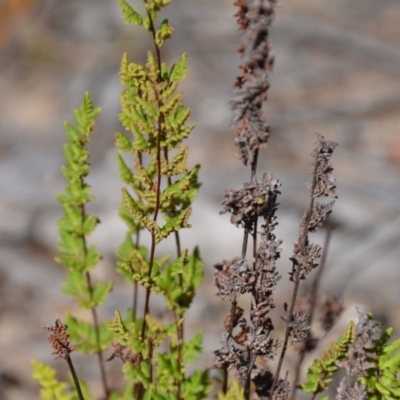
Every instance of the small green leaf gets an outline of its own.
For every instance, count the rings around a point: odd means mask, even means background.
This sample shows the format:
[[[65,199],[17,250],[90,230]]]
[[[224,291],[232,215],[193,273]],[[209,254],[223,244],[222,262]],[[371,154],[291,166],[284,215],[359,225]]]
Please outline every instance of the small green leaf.
[[[155,40],[157,47],[161,47],[166,39],[170,38],[174,29],[173,28],[173,27],[168,24],[168,20],[166,19],[162,21],[162,22],[159,29],[156,31]]]
[[[112,290],[113,286],[113,282],[111,281],[107,283],[98,282],[92,285],[92,294],[91,298],[92,304],[90,308],[94,308],[99,306],[103,304],[105,301],[108,295]]]
[[[94,268],[102,258],[101,254],[97,252],[95,246],[90,246],[87,251],[84,258],[85,262],[84,261],[85,270],[88,270]]]
[[[391,391],[387,388],[378,382],[375,382],[376,389],[382,394],[385,396],[389,396],[391,395]]]
[[[71,296],[72,296],[79,304],[83,293],[85,297],[85,302],[87,298],[87,280],[84,274],[80,271],[70,269],[67,273],[66,279],[64,280],[63,285],[62,292]]]
[[[122,16],[126,24],[127,23],[132,23],[137,25],[141,25],[143,24],[143,20],[142,16],[138,13],[130,6],[126,0],[118,0],[118,2],[122,11]]]
[[[132,185],[134,181],[132,172],[126,164],[124,159],[123,158],[120,154],[116,154],[117,163],[120,177],[123,182],[129,185]]]
[[[82,230],[82,234],[85,236],[89,236],[94,230],[97,225],[100,221],[97,217],[90,215],[85,215],[84,218]]]
[[[165,62],[162,62],[161,65],[161,77],[163,81],[164,79],[164,81],[168,79],[168,68]]]
[[[127,327],[126,327],[124,322],[119,311],[117,309],[114,314],[114,318],[111,322],[107,323],[107,328],[111,331],[115,333],[119,338],[121,341],[121,338],[125,336],[125,335],[128,331]]]
[[[183,360],[185,364],[188,363],[192,363],[197,361],[199,357],[202,353],[203,347],[202,348],[203,335],[201,331],[200,331],[198,332],[197,332],[193,339],[185,341],[184,345],[183,346]]]
[[[182,147],[182,148],[169,164],[164,164],[161,171],[163,175],[170,177],[184,173],[187,173],[186,165],[189,152],[189,151],[188,147]]]
[[[116,133],[115,138],[116,136],[116,145],[119,149],[120,151],[125,152],[131,152],[132,150],[132,144],[129,138],[125,135],[121,133]]]
[[[172,233],[184,228],[189,228],[192,226],[188,223],[191,213],[192,210],[189,206],[188,208],[179,213],[176,217],[173,217],[169,218],[167,223],[161,228],[160,233],[161,237],[165,238],[167,237]]]
[[[185,379],[182,386],[182,394],[184,399],[196,400],[203,399],[207,398],[207,395],[210,391],[209,379],[207,370],[203,371],[197,369],[193,374]]]
[[[177,63],[173,65],[171,69],[169,78],[171,82],[176,81],[182,80],[186,77],[187,69],[187,54],[183,53],[180,57]]]
[[[113,333],[107,329],[106,325],[100,325],[99,330],[99,343],[97,343],[97,336],[96,331],[92,324],[82,320],[80,320],[68,313],[66,314],[65,323],[68,327],[68,333],[76,349],[86,354],[94,354],[100,351],[107,349],[110,345],[114,337]]]
[[[191,285],[193,288],[197,288],[200,284],[203,278],[204,272],[203,268],[204,264],[200,256],[199,248],[196,246],[191,257],[189,255],[187,268],[184,269],[183,274],[184,279],[186,283]]]

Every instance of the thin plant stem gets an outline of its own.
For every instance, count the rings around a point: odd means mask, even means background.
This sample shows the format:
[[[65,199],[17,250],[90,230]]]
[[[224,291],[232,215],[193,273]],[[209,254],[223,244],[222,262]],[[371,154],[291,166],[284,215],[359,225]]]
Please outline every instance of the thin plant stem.
[[[178,359],[179,368],[181,371],[183,362],[182,353],[182,349],[184,338],[184,325],[183,320],[177,327],[177,335],[178,341],[177,345]],[[180,236],[178,231],[175,231],[174,234],[177,253],[178,259],[181,255],[181,249]],[[181,400],[181,380],[176,380],[177,390],[177,400]],[[168,164],[169,160],[167,148],[164,148],[164,158]],[[176,323],[182,316],[177,313],[174,312]],[[172,181],[171,177],[166,178],[168,182],[168,186],[172,186]],[[180,285],[182,285],[182,277],[180,274],[179,277]]]
[[[294,282],[295,282],[292,297],[289,311],[287,319],[287,324],[284,341],[281,352],[270,393],[270,399],[272,400],[273,396],[274,390],[278,382],[284,358],[285,357],[289,342],[289,338],[291,330],[290,322],[293,320],[294,312],[295,305],[299,288],[300,282],[300,272],[301,270],[299,266],[295,271]],[[318,164],[316,159],[314,164],[313,179],[310,194],[311,192],[311,197],[309,209],[306,218],[305,223],[304,236],[301,245],[300,253],[304,255],[304,251],[308,238],[308,229],[311,218],[314,205],[314,194],[316,186],[317,180],[317,168]]]
[[[234,320],[234,318],[236,311],[237,305],[237,301],[232,301],[231,305],[230,316],[231,316],[228,334],[230,336],[232,336]],[[242,250],[241,259],[244,260],[246,256],[249,232],[247,228],[245,228],[245,230],[242,245]],[[228,384],[228,372],[227,368],[223,369],[222,391],[224,394],[227,392]]]
[[[137,282],[135,280],[133,287],[133,294],[132,311],[134,316],[138,315],[137,314],[138,302],[138,296],[139,286]],[[140,243],[140,230],[138,227],[136,234],[135,242],[135,246],[138,250]],[[138,160],[141,166],[143,163],[143,159],[141,151],[138,155]]]
[[[104,361],[100,343],[100,331],[98,317],[96,308],[91,308],[91,312],[93,321],[95,335],[96,345],[96,352],[100,369],[101,376],[101,380],[106,399],[108,399],[110,392],[107,381],[107,377],[105,369]],[[88,289],[91,298],[93,295],[93,286],[91,281],[91,277],[88,271],[85,274]],[[86,214],[84,205],[82,205],[80,210],[82,217],[82,221]],[[83,235],[84,250],[84,254],[87,255],[87,245],[85,237]]]
[[[254,155],[253,160],[251,164],[251,181],[252,183],[256,175],[258,159],[259,151],[258,147],[254,152]]]
[[[95,308],[91,308],[92,317],[94,322],[96,342],[97,351],[97,355],[100,368],[102,385],[103,385],[103,389],[105,393],[106,399],[108,399],[110,392],[107,381],[107,376],[104,363],[103,354],[100,347],[100,334],[98,318],[97,312]],[[87,272],[87,276],[88,277],[90,282],[90,277],[88,273]]]
[[[244,392],[244,398],[246,399],[250,399],[250,395],[251,377],[251,372],[255,363],[257,356],[255,355],[251,355],[251,359],[249,365],[249,371],[246,378]]]
[[[157,221],[158,214],[160,209],[160,203],[161,181],[162,176],[161,171],[161,141],[162,125],[164,121],[164,117],[161,112],[158,119],[157,149],[157,166],[156,189],[156,203],[153,217],[153,221]],[[146,288],[144,315],[142,327],[141,336],[142,340],[144,339],[146,328],[146,323],[145,318],[149,313],[149,303],[151,291],[150,288]],[[149,264],[148,276],[151,276],[155,255],[156,240],[154,232],[151,235],[151,248]],[[155,37],[155,30],[153,22],[149,13],[147,12],[148,17],[150,22],[151,29],[154,39]],[[161,59],[159,47],[155,44],[157,59],[159,63],[160,58]],[[160,104],[159,100],[158,98],[159,106]],[[161,68],[161,65],[158,66]]]
[[[160,207],[161,181],[161,144],[162,126],[164,122],[164,114],[160,113],[158,124],[157,147],[157,183],[156,204],[153,219],[155,222],[157,219]],[[150,14],[147,12],[150,23],[150,28],[154,42],[157,62],[159,71],[161,71],[161,53],[160,48],[156,43],[156,32],[153,21]],[[182,362],[182,347],[184,331],[184,327],[181,323],[177,328],[177,333],[178,341],[177,345],[179,369],[181,370]],[[146,330],[146,322],[145,318],[149,313],[149,304],[151,292],[150,288],[146,288],[144,315],[141,334],[142,340],[144,339]],[[154,263],[155,251],[155,236],[152,232],[152,241],[148,275],[151,276],[152,268]],[[181,254],[180,236],[178,232],[175,232],[175,239],[178,258]],[[181,380],[177,380],[177,399],[181,400]],[[168,152],[167,148],[163,148],[164,158],[168,161]],[[157,101],[160,108],[162,106],[161,101],[158,97]],[[168,185],[172,185],[172,180],[168,176]],[[180,316],[176,313],[175,318],[179,321]],[[150,360],[152,355],[152,351],[150,351]]]
[[[328,222],[325,238],[322,257],[321,258],[321,263],[317,271],[317,274],[313,282],[311,293],[311,301],[310,299],[311,306],[309,312],[308,326],[311,326],[314,318],[316,306],[317,305],[318,291],[320,284],[323,271],[326,263],[328,251],[329,246],[332,232],[332,225]],[[298,384],[300,379],[300,375],[301,367],[305,359],[306,351],[302,351],[299,356],[294,373],[293,386],[292,394],[290,400],[294,400],[296,397],[296,392]]]
[[[328,222],[327,225],[323,251],[320,265],[317,271],[317,274],[314,280],[311,293],[311,306],[309,314],[309,324],[312,324],[317,302],[318,294],[318,290],[320,286],[321,277],[323,272],[325,268],[328,252],[329,247],[333,229],[332,224]]]
[[[153,221],[157,221],[158,214],[160,209],[161,181],[161,129],[162,131],[161,125],[163,121],[163,116],[160,112],[158,123],[157,148],[157,173],[155,185],[156,187],[156,203],[153,217]],[[143,341],[145,337],[147,327],[146,318],[150,313],[150,304],[151,288],[147,287],[145,293],[145,300],[142,324],[141,333],[141,340]],[[147,273],[150,278],[151,276],[154,263],[155,256],[156,242],[155,234],[153,231],[151,234],[151,246],[149,264],[148,272]],[[141,400],[143,397],[144,389],[142,384],[138,384],[136,390],[137,396],[137,400]],[[151,362],[153,351],[152,346],[150,342],[149,359],[150,364]],[[152,369],[150,369],[150,382],[152,379]]]
[[[231,316],[229,328],[229,332],[228,330],[229,335],[231,335],[233,330],[233,326],[234,320],[233,316],[236,311],[237,303],[236,301],[232,301],[231,306],[230,314]],[[225,393],[227,392],[228,388],[228,372],[227,368],[224,368],[223,371],[222,388],[222,392]]]
[[[244,396],[246,400],[248,400],[250,397],[251,375],[252,369],[256,360],[257,356],[253,354],[250,350],[248,355],[250,362],[249,367],[245,381],[244,390]],[[257,252],[257,233],[258,217],[256,216],[255,218],[252,236],[253,236],[253,271],[255,271]],[[255,300],[257,300],[255,291],[253,290],[252,295]],[[250,314],[252,316],[253,306],[251,303],[250,308]]]
[[[66,359],[73,379],[76,390],[78,397],[79,400],[84,400],[83,394],[81,389],[79,381],[73,365],[71,357],[68,355]]]

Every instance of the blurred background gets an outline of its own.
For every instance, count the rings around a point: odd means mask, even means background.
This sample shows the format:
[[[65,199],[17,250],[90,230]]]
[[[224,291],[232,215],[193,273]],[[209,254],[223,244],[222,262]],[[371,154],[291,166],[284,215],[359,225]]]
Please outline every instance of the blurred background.
[[[0,0],[0,400],[38,399],[38,388],[31,378],[30,359],[52,363],[64,377],[67,369],[60,361],[54,362],[42,326],[51,324],[68,309],[77,310],[70,299],[60,293],[64,270],[54,262],[58,241],[56,222],[62,215],[54,195],[62,191],[64,182],[59,169],[63,163],[64,120],[72,121],[72,110],[80,104],[84,91],[89,91],[96,105],[102,108],[92,140],[92,174],[90,179],[96,199],[89,209],[103,221],[92,238],[105,257],[95,274],[96,279],[114,279],[115,250],[124,236],[125,228],[115,213],[121,196],[115,160],[114,135],[121,128],[118,121],[120,85],[118,71],[122,53],[127,50],[130,60],[142,62],[151,43],[148,34],[141,29],[123,24],[117,2],[112,0]],[[284,251],[279,265],[286,283],[292,246],[297,237],[299,219],[309,203],[306,185],[310,180],[311,153],[316,131],[339,144],[332,160],[336,172],[339,199],[332,218],[337,226],[331,243],[321,291],[325,294],[337,294],[343,297],[349,319],[357,305],[372,311],[386,324],[394,325],[399,333],[400,275],[400,178],[400,3],[396,0],[282,0],[271,32],[276,59],[266,111],[272,132],[268,149],[261,151],[258,174],[271,171],[282,183],[277,236],[283,240]],[[189,74],[181,87],[196,127],[190,138],[190,164],[201,163],[202,187],[191,218],[192,229],[182,233],[183,246],[191,248],[198,244],[205,262],[205,279],[188,318],[189,332],[201,327],[205,330],[205,354],[202,366],[209,366],[222,332],[222,316],[229,306],[213,295],[213,263],[240,255],[241,232],[229,223],[229,216],[219,216],[220,203],[225,190],[237,187],[249,179],[249,172],[235,156],[234,133],[230,128],[229,102],[239,62],[235,49],[240,37],[233,16],[235,9],[229,0],[174,0],[164,14],[175,28],[173,38],[163,47],[163,58],[171,65],[184,50],[189,56]],[[116,289],[102,311],[103,318],[109,318],[115,309],[131,305],[131,292],[116,277]],[[90,381],[96,394],[97,368],[84,367],[83,373]],[[283,284],[284,290],[277,294],[279,313],[290,285]],[[141,2],[132,0],[131,4],[141,11]],[[323,232],[314,239],[323,243]]]

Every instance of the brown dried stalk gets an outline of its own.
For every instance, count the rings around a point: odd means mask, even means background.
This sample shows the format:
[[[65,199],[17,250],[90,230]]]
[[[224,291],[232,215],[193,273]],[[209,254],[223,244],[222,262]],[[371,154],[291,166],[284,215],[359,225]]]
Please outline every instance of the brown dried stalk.
[[[308,318],[308,324],[311,329],[313,323],[316,307],[320,302],[318,298],[318,291],[320,284],[323,271],[326,264],[327,255],[331,237],[333,226],[331,223],[327,223],[325,240],[323,248],[323,252],[320,265],[318,269],[312,285],[311,294],[309,298],[307,298]],[[320,339],[316,337],[311,332],[298,349],[299,355],[296,366],[294,370],[294,376],[292,384],[292,389],[291,400],[294,400],[296,396],[296,389],[299,383],[301,370],[306,354],[314,349],[317,345]],[[336,299],[331,300],[325,297],[322,302],[321,324],[324,330],[328,332],[334,324],[343,309],[342,303]]]
[[[292,257],[292,270],[290,274],[290,280],[294,282],[294,287],[290,307],[285,318],[287,327],[280,357],[271,391],[272,395],[279,380],[279,375],[288,346],[294,343],[297,338],[297,334],[298,326],[303,324],[303,319],[308,320],[308,314],[302,316],[294,312],[300,281],[305,278],[311,271],[319,265],[321,254],[321,247],[315,244],[309,242],[308,233],[316,231],[328,217],[332,211],[334,201],[324,204],[315,203],[315,198],[324,196],[328,196],[336,198],[336,190],[335,179],[332,173],[334,168],[328,163],[337,143],[326,141],[322,135],[317,134],[318,139],[312,154],[314,158],[313,181],[310,190],[310,204],[309,209],[304,215],[300,223],[298,240],[294,247],[294,253]]]
[[[367,350],[376,347],[376,342],[382,337],[382,329],[380,324],[376,321],[370,318],[360,310],[358,308],[359,321],[356,327],[356,338],[349,348],[346,359],[337,365],[346,369],[347,376],[342,379],[337,391],[337,400],[367,400],[368,396],[366,386],[358,381],[358,378],[366,374],[369,369],[374,368],[374,365],[371,361],[371,356]]]
[[[267,91],[269,87],[268,73],[272,68],[274,59],[269,38],[269,29],[274,17],[276,0],[238,0],[234,3],[238,8],[236,15],[239,29],[245,31],[237,50],[244,62],[240,66],[240,73],[235,82],[236,92],[231,104],[233,111],[233,124],[238,124],[235,143],[239,148],[239,155],[245,165],[250,164],[251,170],[251,178],[249,183],[237,189],[226,192],[222,212],[231,212],[231,223],[244,229],[242,249],[239,257],[215,265],[215,282],[218,289],[218,296],[232,303],[225,320],[225,326],[227,331],[224,335],[221,349],[216,351],[216,359],[214,366],[224,371],[222,390],[227,392],[228,370],[232,368],[237,369],[245,382],[245,397],[249,399],[251,379],[258,379],[260,388],[265,386],[261,377],[267,371],[257,365],[261,360],[274,358],[280,341],[271,338],[270,332],[273,328],[268,312],[274,307],[273,290],[279,278],[275,268],[275,261],[280,257],[279,243],[272,232],[276,226],[275,215],[277,207],[276,201],[280,184],[269,175],[265,175],[260,182],[256,177],[257,164],[259,149],[267,144],[269,137],[269,126],[261,109],[267,98]],[[244,310],[237,306],[238,298],[245,293],[252,293],[252,302],[249,323],[243,316]],[[250,266],[246,257],[249,234],[253,237],[253,262]],[[258,233],[258,222],[262,217],[263,223]],[[261,243],[257,243],[257,234],[261,234]],[[234,328],[241,330],[233,337]]]
[[[244,398],[250,399],[250,384],[254,383],[257,394],[263,399],[289,399],[290,385],[288,377],[280,378],[280,371],[288,346],[305,339],[309,332],[309,315],[294,310],[299,284],[318,264],[321,256],[321,248],[308,242],[308,232],[315,232],[332,211],[333,202],[325,204],[314,204],[314,198],[322,196],[335,196],[335,185],[331,167],[328,162],[336,144],[326,141],[320,134],[313,155],[315,159],[312,185],[310,191],[311,198],[309,210],[304,216],[300,225],[299,237],[292,258],[293,268],[289,278],[294,282],[293,295],[284,317],[287,327],[277,370],[273,375],[268,365],[277,355],[281,342],[271,336],[274,326],[268,314],[275,307],[274,292],[280,277],[276,269],[276,262],[280,255],[280,241],[275,238],[276,215],[280,183],[269,174],[260,181],[256,176],[259,149],[267,145],[269,138],[269,126],[262,111],[269,87],[268,74],[272,67],[274,59],[269,38],[269,29],[274,17],[276,0],[237,0],[235,4],[239,9],[236,15],[239,29],[245,31],[237,50],[244,61],[240,67],[241,72],[235,81],[236,93],[231,103],[233,111],[233,123],[238,125],[235,142],[239,149],[239,155],[244,164],[251,167],[250,182],[237,189],[226,191],[221,213],[231,213],[231,223],[243,230],[243,242],[240,256],[214,264],[214,276],[218,296],[232,304],[225,318],[224,324],[226,331],[223,335],[222,347],[214,352],[216,356],[214,367],[223,370],[222,391],[227,392],[228,370],[235,369],[244,382]],[[251,308],[247,320],[244,310],[238,306],[239,297],[246,294],[251,295]],[[251,262],[248,261],[247,252],[249,235],[253,238]]]
[[[53,349],[52,355],[55,355],[57,359],[61,358],[66,360],[68,364],[74,383],[78,396],[79,400],[84,400],[80,384],[71,359],[70,354],[74,349],[70,344],[71,344],[70,336],[67,332],[67,325],[63,324],[60,319],[57,319],[54,325],[48,326],[43,327],[43,329],[51,333],[47,339]]]

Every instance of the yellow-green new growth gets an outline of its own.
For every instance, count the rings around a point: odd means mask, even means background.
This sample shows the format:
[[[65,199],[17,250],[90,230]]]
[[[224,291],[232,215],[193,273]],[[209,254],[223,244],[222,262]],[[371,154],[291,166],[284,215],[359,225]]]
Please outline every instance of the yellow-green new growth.
[[[317,394],[323,392],[328,386],[332,379],[333,374],[339,369],[337,363],[341,361],[346,357],[350,343],[354,342],[356,330],[354,322],[352,320],[348,326],[346,331],[336,342],[332,342],[330,346],[324,351],[322,355],[313,362],[307,374],[306,382],[300,385],[301,390],[307,393]]]
[[[181,229],[190,227],[189,220],[192,205],[200,185],[198,181],[199,166],[187,168],[188,148],[182,145],[194,127],[189,124],[190,110],[184,106],[182,94],[178,92],[178,82],[186,77],[187,67],[187,57],[185,53],[170,67],[161,59],[161,48],[165,40],[171,36],[173,29],[165,19],[159,24],[156,19],[158,12],[170,1],[150,0],[144,2],[145,11],[142,15],[124,0],[119,0],[125,22],[143,26],[152,34],[155,52],[148,51],[145,65],[129,61],[125,53],[122,58],[120,70],[120,81],[125,87],[121,94],[121,107],[120,120],[127,133],[116,133],[116,144],[119,150],[117,157],[120,177],[126,186],[122,190],[122,202],[119,214],[128,227],[128,233],[118,251],[118,271],[130,282],[134,284],[134,300],[139,286],[143,288],[145,302],[143,314],[138,319],[137,300],[133,302],[134,322],[125,325],[128,331],[120,337],[123,327],[122,318],[118,313],[110,327],[135,356],[135,362],[126,362],[124,368],[125,377],[134,384],[134,393],[137,399],[203,399],[207,391],[207,374],[198,371],[188,377],[185,372],[185,363],[194,361],[201,352],[201,334],[191,341],[186,341],[183,336],[184,315],[191,303],[202,276],[202,264],[197,247],[192,253],[182,248],[179,233]],[[150,298],[153,294],[164,297],[167,312],[162,322],[150,313]],[[176,259],[170,256],[159,257],[158,244],[170,235],[174,236],[177,253]],[[142,245],[142,236],[151,237],[149,249]]]
[[[31,363],[33,370],[32,376],[34,380],[38,382],[40,386],[40,396],[41,400],[77,400],[79,398],[72,383],[70,385],[57,379],[55,369],[47,365],[34,360],[32,360]],[[90,393],[88,387],[84,382],[80,381],[80,386],[85,400],[94,400]],[[69,381],[72,381],[71,376]]]
[[[94,108],[93,103],[88,93],[85,93],[82,104],[78,109],[74,111],[75,127],[68,123],[64,124],[68,140],[64,148],[66,163],[62,170],[66,180],[66,188],[64,193],[57,196],[57,200],[61,203],[64,215],[58,224],[60,236],[59,247],[59,255],[55,260],[68,268],[63,285],[63,291],[71,296],[78,304],[80,308],[90,310],[92,317],[91,324],[67,314],[69,330],[74,341],[79,344],[79,350],[85,353],[96,353],[98,357],[105,395],[109,394],[102,354],[102,350],[108,348],[111,340],[111,336],[100,322],[97,313],[97,308],[104,303],[112,288],[112,282],[105,283],[93,281],[90,275],[90,270],[96,267],[102,256],[94,246],[88,246],[87,239],[92,233],[99,222],[98,218],[87,213],[85,205],[95,199],[90,194],[90,187],[85,180],[90,170],[88,145],[95,125],[94,120],[101,108]]]
[[[32,377],[38,382],[41,388],[40,391],[40,398],[43,400],[73,400],[74,398],[73,394],[69,391],[65,382],[59,381],[56,377],[56,371],[51,367],[45,364],[32,360],[31,362],[33,369]]]

